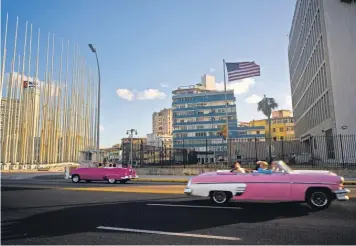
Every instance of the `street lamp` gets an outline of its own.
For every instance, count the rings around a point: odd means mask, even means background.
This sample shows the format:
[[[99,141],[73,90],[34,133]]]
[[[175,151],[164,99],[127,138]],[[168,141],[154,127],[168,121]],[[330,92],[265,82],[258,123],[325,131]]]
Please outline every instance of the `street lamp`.
[[[129,163],[132,167],[133,153],[133,134],[137,135],[138,134],[136,129],[130,129],[128,130],[127,130],[126,134],[129,135],[130,139],[130,158]]]
[[[98,99],[98,103],[97,108],[98,106],[97,115],[97,147],[96,145],[97,151],[97,160],[100,161],[99,157],[100,153],[99,137],[100,133],[100,98],[101,82],[100,69],[98,57],[97,52],[93,45],[92,44],[88,44],[89,47],[92,52],[95,53],[97,63],[98,73],[98,96],[97,94]]]

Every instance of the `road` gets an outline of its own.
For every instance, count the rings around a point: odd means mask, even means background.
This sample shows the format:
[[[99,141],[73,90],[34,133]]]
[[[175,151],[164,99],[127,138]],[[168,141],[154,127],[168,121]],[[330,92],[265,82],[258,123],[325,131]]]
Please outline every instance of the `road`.
[[[232,203],[225,207],[214,207],[205,199],[196,199],[182,195],[120,192],[112,192],[72,190],[62,189],[72,187],[72,183],[60,181],[63,186],[53,185],[55,181],[34,179],[24,180],[2,180],[2,215],[1,219],[2,227],[2,244],[146,244],[198,244],[202,245],[231,244],[354,244],[356,237],[356,200],[351,200],[347,202],[334,202],[329,209],[324,211],[314,212],[302,204],[266,204]],[[82,186],[105,187],[109,184],[89,184],[83,183]],[[126,187],[140,187],[144,184],[131,184]],[[21,186],[21,182],[32,182],[31,189],[26,183]],[[163,184],[151,184],[152,188],[158,187]],[[54,182],[49,188],[43,188],[50,182]]]

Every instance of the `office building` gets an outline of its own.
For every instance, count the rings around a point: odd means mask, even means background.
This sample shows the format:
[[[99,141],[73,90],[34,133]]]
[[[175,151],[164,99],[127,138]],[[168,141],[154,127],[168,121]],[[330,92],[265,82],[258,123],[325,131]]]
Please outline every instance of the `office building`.
[[[1,113],[0,124],[0,139],[2,140],[5,135],[4,133],[5,129],[5,123],[6,125],[9,119],[11,123],[12,122],[11,126],[8,130],[11,137],[12,136],[16,134],[19,124],[19,119],[18,115],[19,107],[19,100],[17,99],[10,99],[2,98],[1,101],[0,109]],[[10,133],[10,129],[11,127],[11,131]],[[8,118],[11,117],[11,119]]]
[[[355,104],[356,84],[355,80],[356,76],[356,2],[352,0],[297,0],[295,11],[289,37],[288,53],[293,112],[295,123],[295,136],[306,138],[317,135],[331,136],[337,134],[356,134],[356,117]],[[333,152],[333,143],[328,142],[328,152]]]
[[[236,101],[233,90],[226,91],[216,91],[215,76],[204,75],[201,79],[201,83],[188,86],[182,86],[172,92],[173,128],[173,144],[174,148],[189,149],[193,149],[198,152],[198,159],[200,163],[215,162],[216,154],[222,155],[226,154],[227,146],[226,142],[221,135],[221,131],[226,123],[226,102],[228,113],[228,127],[229,137],[235,136],[237,132]],[[207,154],[207,151],[211,151],[215,154]],[[175,159],[180,159],[176,155]]]
[[[156,135],[171,135],[172,133],[172,109],[164,109],[158,112],[154,112],[152,115],[152,133]]]
[[[161,135],[157,135],[153,133],[149,134],[147,134],[147,144],[148,146],[152,146],[164,148],[172,148],[173,146],[172,135],[168,134]]]

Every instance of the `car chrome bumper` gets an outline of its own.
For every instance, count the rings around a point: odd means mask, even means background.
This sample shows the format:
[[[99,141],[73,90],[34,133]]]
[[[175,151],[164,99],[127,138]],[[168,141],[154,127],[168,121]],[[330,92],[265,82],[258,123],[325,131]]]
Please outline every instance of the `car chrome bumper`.
[[[332,192],[334,193],[337,200],[340,201],[345,201],[349,200],[349,196],[348,198],[347,193],[351,192],[350,191],[349,189],[338,189],[340,190],[336,190]]]
[[[191,195],[192,193],[192,189],[188,188],[185,188],[184,193],[187,195]]]

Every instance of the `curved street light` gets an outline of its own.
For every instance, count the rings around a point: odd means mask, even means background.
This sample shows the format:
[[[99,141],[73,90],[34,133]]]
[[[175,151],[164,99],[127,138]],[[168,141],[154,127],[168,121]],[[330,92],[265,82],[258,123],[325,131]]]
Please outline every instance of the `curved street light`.
[[[99,139],[100,135],[100,100],[101,82],[100,69],[98,56],[96,50],[92,44],[88,44],[89,47],[92,52],[95,53],[97,63],[98,73],[98,96],[97,94],[98,99],[98,103],[97,108],[98,106],[97,113],[97,141],[96,145],[97,143],[96,149],[97,147],[97,160],[100,161],[99,157],[100,151]]]
[[[130,156],[129,163],[132,167],[133,157],[133,137],[134,133],[136,136],[138,133],[136,129],[130,129],[126,131],[126,134],[129,135],[130,139]]]

